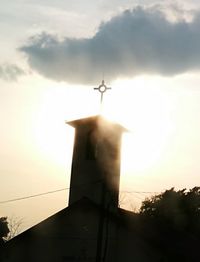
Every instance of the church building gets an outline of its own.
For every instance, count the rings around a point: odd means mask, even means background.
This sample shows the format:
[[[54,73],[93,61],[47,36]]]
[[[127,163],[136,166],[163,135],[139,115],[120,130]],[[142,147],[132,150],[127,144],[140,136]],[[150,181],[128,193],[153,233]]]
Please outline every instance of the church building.
[[[160,261],[159,256],[151,245],[146,243],[135,230],[134,221],[136,221],[136,214],[126,210],[119,208],[120,161],[122,133],[127,130],[119,124],[110,122],[100,115],[75,120],[66,123],[75,128],[75,134],[71,173],[71,177],[69,199],[68,207],[53,215],[7,242],[3,261],[10,262],[63,262],[67,261],[114,262],[135,262]],[[103,95],[107,88],[103,80],[98,89]]]

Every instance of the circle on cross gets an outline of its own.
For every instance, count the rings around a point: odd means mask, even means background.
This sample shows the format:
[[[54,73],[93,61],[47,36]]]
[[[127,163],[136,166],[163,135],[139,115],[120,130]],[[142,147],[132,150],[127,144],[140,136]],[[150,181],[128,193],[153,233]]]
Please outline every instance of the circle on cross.
[[[103,93],[106,92],[107,88],[107,86],[105,84],[104,80],[102,80],[102,84],[101,85],[100,84],[98,88],[99,92]]]
[[[98,90],[101,94],[101,104],[103,100],[103,94],[109,89],[111,89],[111,87],[107,87],[105,84],[105,82],[103,79],[102,82],[99,86],[99,87],[94,88],[94,90]]]

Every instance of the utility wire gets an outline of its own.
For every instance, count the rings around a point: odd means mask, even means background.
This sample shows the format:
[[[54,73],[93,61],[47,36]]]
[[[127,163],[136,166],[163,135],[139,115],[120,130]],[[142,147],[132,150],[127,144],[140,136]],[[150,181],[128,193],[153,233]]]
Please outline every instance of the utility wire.
[[[28,196],[17,198],[7,200],[3,201],[0,201],[0,205],[1,204],[12,202],[18,201],[22,200],[36,197],[45,195],[54,193],[66,190],[68,190],[71,188],[62,188],[64,189],[60,189],[52,191],[45,192],[41,193]]]
[[[18,198],[11,199],[3,201],[0,201],[0,205],[1,204],[12,202],[23,200],[36,197],[45,195],[54,193],[62,191],[69,190],[70,188],[70,187],[68,188],[64,188],[51,191],[44,192],[37,194],[32,195]],[[78,185],[73,187],[73,188],[76,187],[81,187],[79,186],[83,187],[84,185],[87,186],[89,185],[86,184],[82,184],[82,185]],[[90,185],[94,184],[96,184],[102,181],[100,180],[98,180],[94,182]]]
[[[130,193],[130,194],[134,193],[143,194],[158,194],[161,192],[149,191],[121,191],[125,193]]]
[[[19,201],[31,198],[33,198],[41,196],[55,193],[68,190],[71,188],[61,188],[63,189],[59,189],[51,191],[44,192],[37,194],[27,196],[16,198],[6,200],[2,201],[0,201],[0,204],[3,204],[13,202]],[[123,191],[121,192],[126,193],[135,194],[133,193],[142,194],[152,194],[161,193],[159,192],[143,191]],[[98,182],[100,182],[99,180]],[[96,181],[95,183],[97,183]]]

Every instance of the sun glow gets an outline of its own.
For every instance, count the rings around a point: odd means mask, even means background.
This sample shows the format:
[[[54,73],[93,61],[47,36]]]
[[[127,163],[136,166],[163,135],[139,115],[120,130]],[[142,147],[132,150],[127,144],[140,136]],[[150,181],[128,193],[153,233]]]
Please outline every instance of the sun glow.
[[[132,174],[136,172],[141,172],[148,168],[151,168],[162,160],[162,155],[166,149],[173,127],[171,105],[170,97],[165,88],[160,88],[159,79],[147,79],[147,77],[139,77],[134,80],[126,81],[118,81],[112,85],[115,86],[112,94],[110,94],[107,100],[106,106],[103,113],[111,119],[115,119],[127,128],[130,131],[123,136],[122,151],[122,173]]]
[[[159,88],[159,80],[154,80],[143,77],[139,77],[132,80],[123,80],[112,83],[112,89],[105,94],[101,113],[109,119],[120,123],[130,131],[123,135],[122,152],[122,173],[129,173],[140,172],[155,165],[159,162],[164,151],[172,128],[170,96],[165,92],[165,88]],[[70,88],[63,85],[57,86],[53,86],[47,89],[43,94],[34,129],[34,134],[36,143],[40,149],[40,151],[50,159],[60,164],[64,165],[71,156],[73,144],[73,130],[66,128],[65,120],[70,120],[100,113],[100,97],[90,88],[78,87]]]
[[[74,129],[66,125],[66,121],[71,121],[69,120],[85,117],[94,114],[95,105],[95,101],[92,102],[92,99],[89,93],[91,90],[82,86],[78,86],[70,87],[63,83],[56,84],[49,81],[46,85],[41,92],[40,98],[38,102],[38,106],[37,111],[35,114],[33,125],[33,134],[34,142],[36,150],[40,152],[41,156],[49,161],[53,162],[58,165],[66,166],[66,163],[71,164],[71,160],[73,147]],[[89,97],[90,103],[87,102]],[[93,92],[90,93],[93,95]]]

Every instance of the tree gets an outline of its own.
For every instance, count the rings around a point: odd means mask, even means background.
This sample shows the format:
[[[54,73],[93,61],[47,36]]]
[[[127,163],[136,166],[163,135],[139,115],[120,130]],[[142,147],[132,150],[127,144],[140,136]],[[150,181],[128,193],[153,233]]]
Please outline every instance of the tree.
[[[187,191],[185,189],[177,191],[172,188],[162,193],[149,198],[143,201],[140,211],[140,216],[147,229],[148,227],[153,228],[152,232],[155,233],[148,237],[154,242],[157,247],[162,251],[167,261],[198,261],[198,253],[200,238],[200,187],[195,187]]]
[[[6,236],[7,238],[7,236],[9,232],[8,224],[7,219],[7,217],[1,217],[0,220],[0,240],[3,240]]]
[[[9,232],[5,238],[4,236],[4,240],[8,241],[9,240],[16,236],[17,235],[21,232],[21,226],[23,222],[23,219],[17,218],[19,217],[11,216],[13,217],[8,217],[7,220],[8,224]]]
[[[4,238],[7,237],[7,236],[9,232],[8,224],[7,219],[7,217],[0,217],[0,261],[2,261],[4,253]]]
[[[189,229],[193,231],[200,231],[200,187],[195,187],[186,192],[186,189],[176,191],[172,188],[158,195],[152,197],[143,201],[140,210],[140,214],[147,217],[152,220],[157,222],[159,224],[166,224],[171,227],[175,230],[187,230]]]

